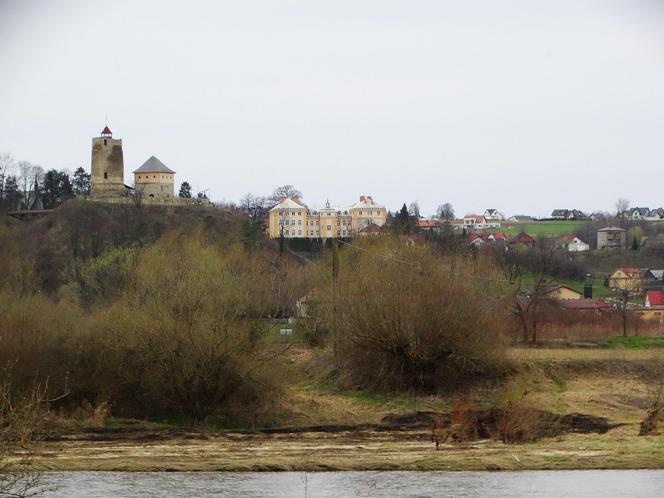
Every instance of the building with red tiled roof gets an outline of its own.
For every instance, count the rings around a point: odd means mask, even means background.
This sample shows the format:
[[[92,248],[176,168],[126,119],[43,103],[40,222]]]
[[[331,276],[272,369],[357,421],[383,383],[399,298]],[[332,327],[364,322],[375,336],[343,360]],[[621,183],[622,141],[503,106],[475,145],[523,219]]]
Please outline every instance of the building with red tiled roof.
[[[535,246],[536,242],[534,238],[526,233],[525,232],[521,232],[511,240],[515,244],[519,244],[524,245],[531,248]]]
[[[658,290],[653,290],[651,291],[647,291],[646,294],[645,307],[649,308],[658,307],[664,307],[664,291]]]

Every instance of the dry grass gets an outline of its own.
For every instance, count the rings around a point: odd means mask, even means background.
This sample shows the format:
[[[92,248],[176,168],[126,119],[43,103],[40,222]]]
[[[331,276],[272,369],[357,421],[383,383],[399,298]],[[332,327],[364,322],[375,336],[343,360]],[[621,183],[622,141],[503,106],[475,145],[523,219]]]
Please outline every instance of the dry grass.
[[[651,404],[660,379],[646,379],[629,373],[619,377],[603,370],[575,372],[572,368],[526,367],[531,375],[526,397],[533,406],[559,413],[577,412],[609,418],[611,423],[624,424],[604,434],[571,434],[524,444],[506,444],[489,440],[462,444],[444,443],[437,452],[429,430],[314,432],[287,434],[204,433],[198,438],[175,436],[164,440],[136,442],[120,437],[105,443],[73,437],[63,441],[43,443],[37,448],[36,457],[47,468],[73,470],[353,470],[448,470],[603,469],[664,468],[664,440],[656,436],[638,436],[640,422]],[[439,396],[407,396],[393,397],[348,391],[336,391],[305,379],[296,379],[288,392],[287,411],[294,425],[357,423],[377,423],[387,413],[403,413],[420,409],[449,410],[454,400]],[[572,356],[578,360],[609,362],[620,352],[640,360],[647,358],[661,359],[657,351],[625,351],[571,350]],[[522,359],[529,352],[526,361],[546,359],[548,366],[559,367],[558,358],[567,358],[556,350],[520,350],[510,352]]]

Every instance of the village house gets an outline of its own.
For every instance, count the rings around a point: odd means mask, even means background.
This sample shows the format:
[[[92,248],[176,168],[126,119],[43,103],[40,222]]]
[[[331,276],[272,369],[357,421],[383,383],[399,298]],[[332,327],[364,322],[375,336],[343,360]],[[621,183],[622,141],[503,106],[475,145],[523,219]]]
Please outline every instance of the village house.
[[[598,230],[597,235],[597,249],[624,249],[626,242],[626,232],[624,229],[617,227],[610,226]]]
[[[505,219],[504,215],[501,213],[496,209],[491,208],[484,211],[484,217],[486,220],[493,221],[504,221]]]
[[[488,220],[484,216],[478,215],[469,215],[464,217],[463,222],[463,228],[469,230],[480,230],[494,228],[500,228],[501,224],[497,222]]]
[[[420,231],[425,232],[440,233],[440,224],[433,220],[425,219],[418,219],[416,222],[416,229]]]
[[[578,237],[572,234],[566,235],[563,239],[562,246],[569,252],[585,252],[590,250],[590,245],[584,242]]]
[[[509,240],[505,233],[491,233],[479,234],[472,232],[467,235],[466,239],[469,244],[473,247],[478,248],[486,244],[499,244],[506,245]]]
[[[531,216],[525,215],[514,215],[510,217],[507,221],[513,223],[527,223],[535,221]]]
[[[589,219],[587,215],[581,211],[576,209],[554,209],[551,214],[551,219],[568,220],[582,220]]]
[[[377,235],[383,233],[383,227],[380,226],[372,222],[368,224],[359,230],[358,235],[360,236],[364,236]]]
[[[648,269],[628,268],[619,268],[609,276],[609,287],[616,289],[635,291],[639,291],[644,288],[645,278]]]
[[[385,207],[374,202],[373,197],[362,195],[357,203],[350,206],[333,206],[328,202],[322,207],[309,207],[303,204],[298,197],[288,198],[284,197],[280,199],[278,204],[270,210],[268,231],[271,238],[317,238],[352,237],[361,234],[374,233],[373,228],[368,228],[374,225],[380,228],[386,223],[387,211]]]
[[[646,308],[653,308],[664,309],[664,290],[653,290],[646,292],[645,305]]]
[[[541,287],[541,291],[543,295],[549,298],[558,300],[579,299],[583,298],[583,294],[568,286],[554,283],[548,283],[550,284],[545,284]]]
[[[521,232],[511,240],[512,244],[517,245],[523,245],[529,248],[533,248],[536,244],[536,240],[531,236],[525,232]]]

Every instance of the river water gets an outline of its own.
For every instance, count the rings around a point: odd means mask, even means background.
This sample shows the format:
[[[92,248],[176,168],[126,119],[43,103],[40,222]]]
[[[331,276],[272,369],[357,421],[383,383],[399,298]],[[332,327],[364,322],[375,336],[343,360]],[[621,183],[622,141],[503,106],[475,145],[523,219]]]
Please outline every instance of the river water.
[[[43,485],[54,488],[44,495],[50,497],[188,497],[211,496],[246,497],[304,497],[308,498],[329,497],[466,497],[656,497],[664,497],[664,470],[622,470],[587,471],[472,472],[333,472],[313,473],[291,472],[248,472],[244,473],[184,472],[80,472],[48,473],[43,478]]]

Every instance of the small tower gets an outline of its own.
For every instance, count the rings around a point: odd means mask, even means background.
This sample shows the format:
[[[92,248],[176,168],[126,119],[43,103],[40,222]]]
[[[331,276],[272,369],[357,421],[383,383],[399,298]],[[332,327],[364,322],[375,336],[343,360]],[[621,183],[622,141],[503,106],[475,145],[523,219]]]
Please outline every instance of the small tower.
[[[151,198],[155,198],[166,199],[174,197],[174,178],[175,172],[168,167],[153,155],[145,163],[133,172],[134,176],[134,185],[136,192],[139,192],[145,196]]]
[[[91,185],[91,196],[98,198],[122,196],[125,192],[124,177],[124,169],[122,143],[122,139],[112,139],[112,133],[106,125],[99,137],[93,137],[92,142]]]

